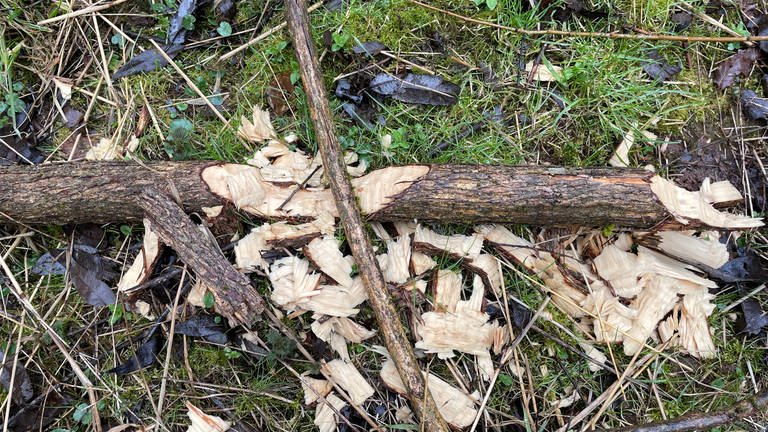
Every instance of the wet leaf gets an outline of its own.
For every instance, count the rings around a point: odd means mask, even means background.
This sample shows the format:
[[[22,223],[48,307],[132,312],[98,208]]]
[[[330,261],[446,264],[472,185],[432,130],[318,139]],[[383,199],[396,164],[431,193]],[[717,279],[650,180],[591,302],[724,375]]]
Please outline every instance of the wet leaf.
[[[156,362],[157,356],[163,344],[162,337],[157,333],[156,333],[142,344],[128,360],[107,372],[119,375],[126,375],[152,365]]]
[[[74,242],[68,275],[72,283],[86,302],[94,306],[104,306],[115,303],[116,299],[115,294],[105,281],[115,278],[116,274],[112,269],[111,263],[100,256],[97,247],[103,234],[100,228],[94,225],[77,226],[74,235]]]
[[[753,90],[742,90],[740,98],[740,102],[745,113],[751,120],[768,119],[768,98],[759,98]]]
[[[360,114],[359,110],[357,105],[347,102],[342,103],[342,107],[349,117],[356,121],[360,125],[364,127],[369,130],[373,130],[374,128],[373,124],[367,120],[364,116]]]
[[[214,10],[216,17],[220,20],[233,21],[237,13],[237,9],[236,4],[234,0],[214,0]]]
[[[190,28],[190,17],[194,18],[194,14],[197,7],[197,0],[182,0],[179,4],[176,12],[170,22],[167,37],[167,44],[172,46],[175,45],[183,45],[186,39],[186,33]]]
[[[34,396],[33,387],[28,374],[21,361],[20,357],[14,366],[14,355],[11,353],[5,354],[3,350],[0,350],[0,385],[11,395],[14,402],[18,404],[22,404],[31,400]],[[11,386],[11,378],[13,374],[13,386]]]
[[[708,272],[711,276],[724,282],[734,283],[735,282],[759,282],[768,280],[768,270],[764,268],[760,257],[752,251],[748,251],[729,261],[721,267]]]
[[[675,23],[674,31],[679,32],[684,30],[689,27],[692,21],[693,16],[690,12],[686,11],[679,11],[672,14],[671,17],[672,22]]]
[[[194,337],[200,337],[208,341],[218,344],[226,344],[228,339],[225,333],[224,327],[221,323],[216,321],[215,317],[211,315],[198,315],[177,324],[174,329],[174,333]]]
[[[768,14],[763,14],[756,20],[757,28],[757,36],[768,36]],[[763,40],[758,43],[759,48],[764,52],[768,52],[768,41]]]
[[[217,33],[221,36],[226,37],[230,36],[232,33],[232,29],[231,25],[227,22],[225,21],[221,21],[217,29]]]
[[[739,51],[731,56],[721,63],[715,73],[715,77],[714,82],[720,89],[724,89],[730,87],[738,76],[747,76],[751,70],[752,66],[759,56],[759,51],[755,48],[747,48]]]
[[[47,252],[39,257],[32,269],[32,273],[41,276],[58,275],[62,275],[66,273],[66,267],[59,261],[63,254],[60,250],[57,254],[58,258],[54,258],[50,252]]]
[[[759,301],[751,297],[741,303],[742,310],[744,315],[744,327],[741,332],[753,335],[757,335],[761,333],[766,326],[768,326],[768,316],[761,306]]]
[[[112,76],[112,80],[115,81],[125,77],[144,72],[149,72],[167,65],[168,63],[162,55],[155,49],[150,49],[142,52],[132,58],[117,70]],[[183,48],[181,45],[166,45],[163,49],[169,58],[173,59]]]
[[[4,141],[0,146],[0,166],[16,164],[32,164],[36,165],[44,161],[45,157],[40,151],[36,149],[33,141],[29,138],[20,138],[12,131],[8,127],[0,129],[0,136]]]
[[[294,86],[291,77],[291,72],[286,71],[277,75],[267,86],[266,95],[268,104],[274,114],[278,116],[283,114],[289,110],[289,103],[293,98]]]
[[[358,54],[365,54],[369,56],[374,56],[383,50],[386,50],[387,48],[384,44],[374,41],[369,42],[364,42],[357,45],[352,48],[353,53]]]
[[[44,393],[22,406],[13,413],[8,420],[8,429],[15,432],[29,432],[47,430],[46,426],[58,419],[67,411],[69,410],[71,401],[68,397],[57,392],[53,386],[49,391]]]
[[[347,79],[341,79],[337,81],[337,85],[335,90],[335,94],[338,98],[343,99],[349,100],[354,103],[357,104],[361,103],[363,99],[362,96],[353,94],[352,91],[352,86],[351,82]]]
[[[439,77],[428,75],[422,75],[410,73],[403,79],[386,73],[380,73],[373,78],[369,85],[370,89],[379,95],[408,103],[432,105],[452,105],[457,102],[460,89],[457,85],[446,81]]]
[[[682,70],[681,65],[670,65],[662,58],[656,50],[651,50],[648,55],[648,60],[644,61],[642,68],[650,77],[658,82],[663,82],[668,80]]]

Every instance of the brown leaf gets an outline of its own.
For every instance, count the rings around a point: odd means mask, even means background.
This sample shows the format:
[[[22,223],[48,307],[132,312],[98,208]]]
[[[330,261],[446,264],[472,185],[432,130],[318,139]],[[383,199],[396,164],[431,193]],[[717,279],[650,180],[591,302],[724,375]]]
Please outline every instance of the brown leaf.
[[[277,117],[289,110],[289,103],[293,98],[293,91],[294,87],[290,77],[290,72],[284,72],[275,76],[272,81],[268,84],[266,92],[267,101],[272,111]]]
[[[751,70],[754,63],[759,58],[759,51],[755,48],[739,50],[736,54],[731,56],[721,63],[716,72],[714,82],[721,90],[731,86],[739,75],[746,77]]]

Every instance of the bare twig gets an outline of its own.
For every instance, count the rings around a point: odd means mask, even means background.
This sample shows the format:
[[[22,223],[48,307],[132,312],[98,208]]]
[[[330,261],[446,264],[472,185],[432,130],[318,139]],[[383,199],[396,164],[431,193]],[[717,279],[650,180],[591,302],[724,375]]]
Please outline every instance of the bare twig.
[[[337,139],[322,77],[320,72],[313,41],[309,33],[308,14],[305,4],[300,0],[287,0],[285,4],[286,18],[298,61],[323,164],[350,248],[367,291],[370,304],[376,316],[382,336],[405,386],[414,411],[420,418],[423,430],[439,432],[449,430],[426,386],[425,381],[408,339],[389,295],[388,289],[367,236],[345,165],[342,151]]]
[[[116,0],[110,3],[100,4],[95,4],[82,9],[40,21],[36,25],[46,25],[63,20],[80,16],[101,11],[113,7],[129,0]]]

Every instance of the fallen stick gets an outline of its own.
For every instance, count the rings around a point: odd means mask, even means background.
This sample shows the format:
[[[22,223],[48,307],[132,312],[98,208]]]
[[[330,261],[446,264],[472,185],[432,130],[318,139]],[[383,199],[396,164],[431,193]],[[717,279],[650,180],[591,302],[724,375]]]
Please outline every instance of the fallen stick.
[[[382,221],[418,219],[425,222],[454,223],[515,223],[542,226],[569,226],[635,228],[641,229],[681,227],[672,212],[652,189],[659,184],[677,188],[650,172],[634,169],[596,168],[567,168],[546,166],[426,165],[409,165],[378,170],[351,181],[367,219]],[[270,219],[315,218],[322,210],[338,216],[330,190],[298,190],[294,183],[271,183],[262,179],[259,168],[211,161],[183,162],[84,162],[30,166],[3,166],[0,171],[0,222],[39,224],[95,223],[140,221],[144,214],[137,197],[148,187],[172,182],[187,214],[230,202],[240,203],[242,210]],[[721,213],[729,220],[736,220],[735,228],[761,226],[760,220]],[[240,178],[249,178],[250,193],[258,193],[260,197],[244,196],[233,191]],[[689,227],[719,224],[705,223],[689,217]],[[738,193],[711,202],[740,200]],[[719,189],[714,182],[708,189]]]
[[[346,168],[344,155],[336,137],[330,109],[312,38],[309,32],[308,12],[303,0],[285,0],[286,19],[299,65],[317,141],[325,172],[348,244],[367,292],[369,303],[376,317],[382,337],[407,391],[407,396],[415,413],[420,420],[422,430],[438,432],[449,432],[449,428],[439,411],[428,389],[410,342],[389,294],[388,288],[367,235],[364,223],[359,210],[356,196]],[[297,202],[298,191],[292,202]],[[281,202],[282,208],[290,207],[291,203],[284,206]]]
[[[732,425],[736,422],[750,416],[764,414],[768,406],[768,391],[764,391],[751,398],[745,399],[723,410],[706,413],[692,413],[668,420],[623,428],[611,429],[610,432],[685,432],[699,430],[708,430],[725,425]]]
[[[175,250],[179,256],[192,270],[198,278],[198,282],[203,283],[214,296],[217,310],[221,315],[228,319],[231,325],[249,325],[258,319],[264,308],[264,302],[246,275],[237,271],[227,260],[211,239],[206,237],[169,195],[164,194],[153,188],[147,188],[139,197],[141,207],[145,210],[152,230],[157,233],[161,241]]]

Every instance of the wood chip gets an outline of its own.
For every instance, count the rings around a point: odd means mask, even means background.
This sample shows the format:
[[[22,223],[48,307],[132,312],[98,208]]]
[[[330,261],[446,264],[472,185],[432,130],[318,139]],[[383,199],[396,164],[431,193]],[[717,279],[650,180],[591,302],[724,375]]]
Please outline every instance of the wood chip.
[[[333,393],[330,393],[325,399],[325,401],[320,401],[317,406],[315,414],[314,424],[318,427],[319,432],[337,432],[338,417],[337,413],[348,404]]]
[[[301,375],[301,384],[304,395],[304,404],[308,406],[312,405],[323,397],[325,397],[329,394],[333,387],[331,383],[324,379],[316,379],[308,376],[308,372]]]
[[[475,405],[478,401],[477,395],[469,395],[441,379],[432,373],[425,375],[428,388],[441,414],[450,425],[458,429],[467,427],[472,424],[477,414]],[[406,395],[406,389],[393,362],[389,358],[383,363],[380,375],[385,385],[392,390],[402,395]]]
[[[146,281],[152,273],[156,262],[160,254],[162,244],[156,233],[152,231],[148,220],[144,218],[144,226],[145,230],[142,248],[132,264],[126,272],[122,275],[117,287],[119,292],[125,292],[136,286]]]
[[[339,249],[339,244],[338,240],[330,236],[325,237],[314,239],[303,249],[304,255],[322,272],[331,278],[340,285],[345,286],[352,286],[352,266]]]
[[[269,277],[273,289],[270,299],[288,311],[299,309],[303,309],[303,305],[316,293],[319,286],[320,274],[309,272],[309,262],[294,256],[290,256],[275,261],[270,268]]]
[[[353,405],[358,406],[374,395],[375,391],[358,370],[352,363],[342,360],[337,359],[321,365],[321,370],[333,379],[334,382],[347,392]]]
[[[716,269],[720,267],[729,261],[730,255],[726,244],[717,240],[719,236],[715,235],[709,237],[701,236],[697,236],[690,232],[668,231],[654,233],[654,237],[659,239],[658,249],[666,254],[695,265],[704,265]]]
[[[469,236],[461,235],[455,235],[449,236],[438,234],[431,230],[418,224],[414,236],[414,247],[420,251],[428,251],[428,253],[444,253],[457,259],[464,258],[472,259],[480,254],[483,244],[483,236],[475,234]]]
[[[409,264],[411,260],[411,241],[409,236],[401,236],[394,240],[387,241],[387,253],[376,256],[383,275],[387,283],[401,284],[405,283],[410,277]]]
[[[343,360],[349,361],[350,357],[347,348],[347,342],[359,343],[374,336],[376,331],[367,329],[359,324],[348,318],[342,317],[331,317],[326,319],[318,319],[312,323],[311,328],[314,334],[320,339],[328,343],[334,351],[338,353]]]

